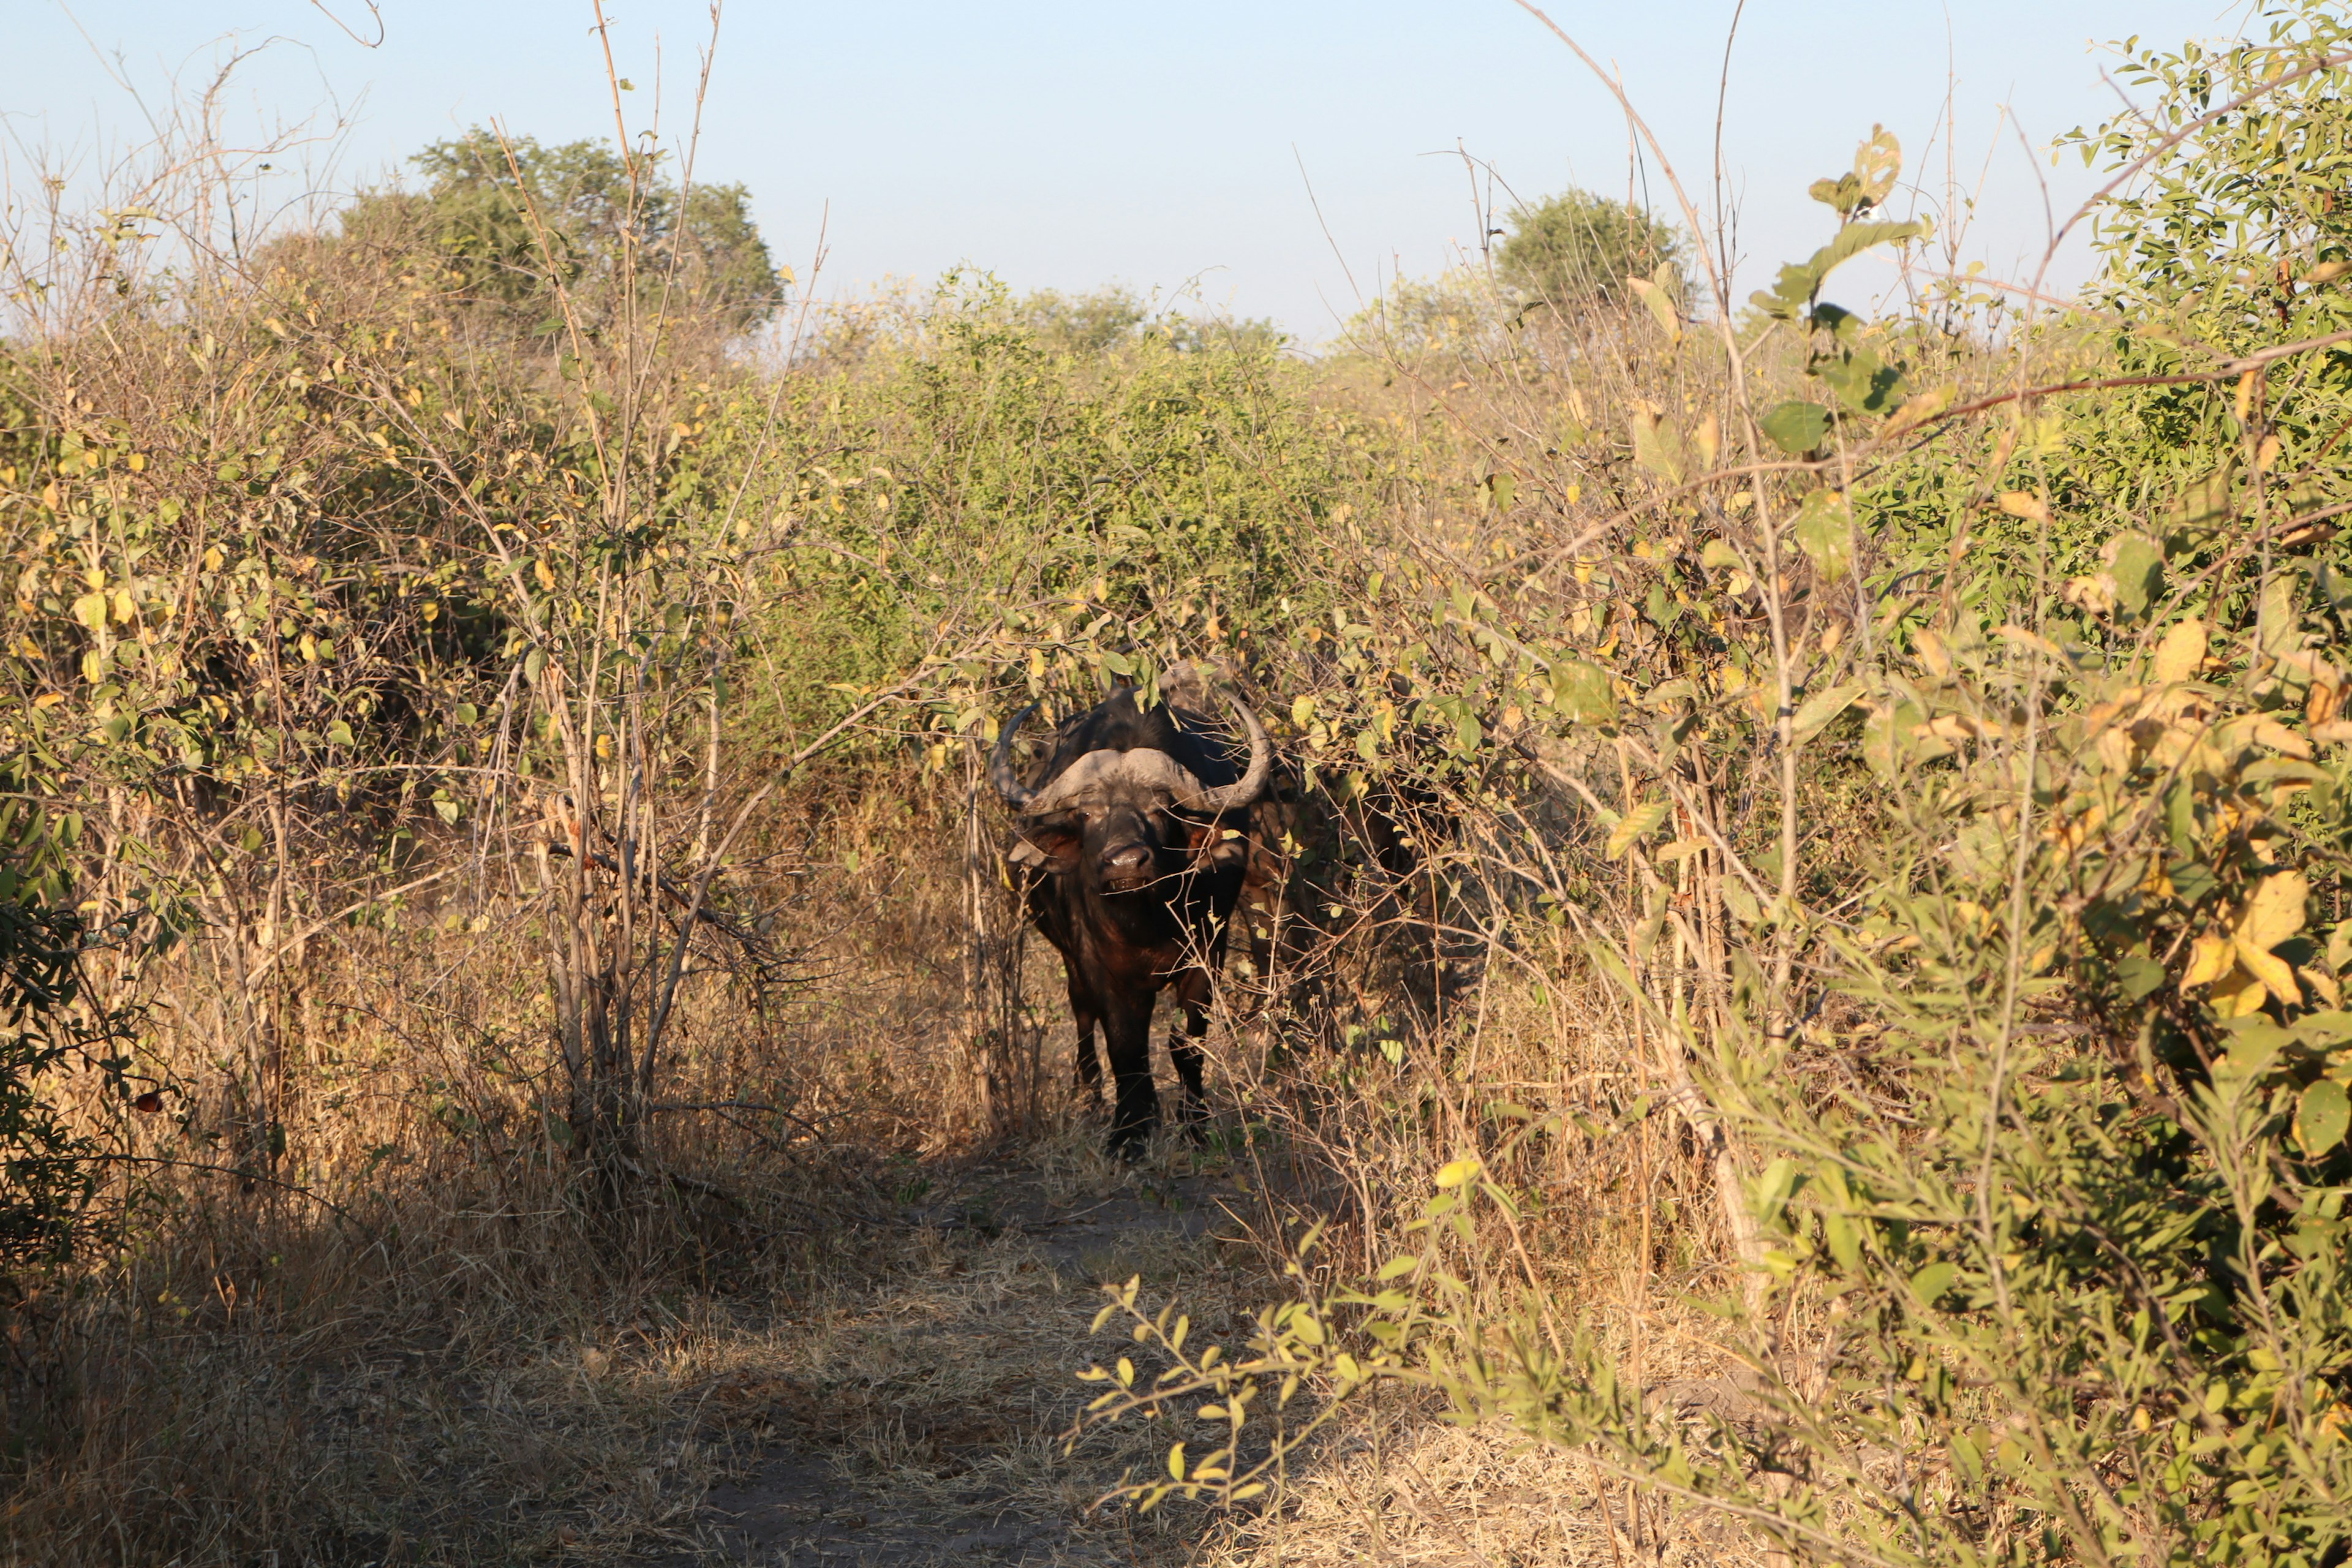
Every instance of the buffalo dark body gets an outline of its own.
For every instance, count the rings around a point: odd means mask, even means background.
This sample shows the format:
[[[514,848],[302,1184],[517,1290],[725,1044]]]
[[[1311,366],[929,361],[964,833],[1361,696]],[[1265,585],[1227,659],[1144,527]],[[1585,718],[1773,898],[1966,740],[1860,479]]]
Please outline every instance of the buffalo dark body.
[[[1008,857],[1019,871],[1029,917],[1063,956],[1078,1039],[1078,1087],[1090,1098],[1099,1091],[1094,1037],[1099,1026],[1116,1089],[1110,1141],[1115,1150],[1135,1151],[1159,1123],[1159,1096],[1150,1067],[1150,1029],[1158,994],[1174,989],[1184,1020],[1169,1046],[1182,1088],[1181,1114],[1191,1123],[1202,1115],[1202,1037],[1213,987],[1251,861],[1250,807],[1265,793],[1272,772],[1272,747],[1256,718],[1236,702],[1247,744],[1195,706],[1141,705],[1131,689],[1123,689],[1058,727],[1049,756],[1034,784],[1023,784],[1013,766],[1010,745],[1029,709],[1006,723],[991,761],[992,780],[1016,815]]]

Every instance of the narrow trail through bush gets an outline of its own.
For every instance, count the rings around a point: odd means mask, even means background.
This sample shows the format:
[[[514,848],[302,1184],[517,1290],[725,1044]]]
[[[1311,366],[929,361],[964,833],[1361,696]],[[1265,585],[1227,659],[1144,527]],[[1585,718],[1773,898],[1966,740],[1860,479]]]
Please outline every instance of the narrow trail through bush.
[[[1156,1455],[1091,1437],[1066,1458],[1064,1436],[1091,1392],[1074,1376],[1101,1345],[1087,1334],[1105,1282],[1140,1274],[1153,1289],[1216,1297],[1251,1273],[1224,1263],[1239,1237],[1240,1188],[1226,1175],[1115,1175],[1088,1182],[1012,1160],[910,1177],[898,1239],[877,1239],[876,1250],[897,1249],[871,1276],[701,1351],[711,1374],[702,1392],[697,1425],[729,1459],[679,1531],[677,1547],[638,1555],[636,1562],[919,1564],[950,1562],[1065,1563],[1182,1561],[1196,1536],[1176,1520],[1089,1507],[1129,1465],[1149,1466]],[[1151,1433],[1125,1433],[1124,1446],[1164,1444]]]

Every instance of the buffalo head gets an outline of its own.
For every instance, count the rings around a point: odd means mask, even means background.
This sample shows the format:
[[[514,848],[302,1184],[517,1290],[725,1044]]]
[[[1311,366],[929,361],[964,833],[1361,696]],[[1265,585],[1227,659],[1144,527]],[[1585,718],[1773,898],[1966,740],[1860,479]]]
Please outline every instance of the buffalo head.
[[[1023,709],[1004,726],[990,760],[991,781],[1016,815],[1013,859],[1056,875],[1069,875],[1106,894],[1133,893],[1200,868],[1221,847],[1220,814],[1247,808],[1264,791],[1272,771],[1272,747],[1262,725],[1245,704],[1232,703],[1249,737],[1250,758],[1242,777],[1229,784],[1209,785],[1165,749],[1087,750],[1035,789],[1021,784],[1013,768],[1010,749],[1015,732],[1036,705]]]

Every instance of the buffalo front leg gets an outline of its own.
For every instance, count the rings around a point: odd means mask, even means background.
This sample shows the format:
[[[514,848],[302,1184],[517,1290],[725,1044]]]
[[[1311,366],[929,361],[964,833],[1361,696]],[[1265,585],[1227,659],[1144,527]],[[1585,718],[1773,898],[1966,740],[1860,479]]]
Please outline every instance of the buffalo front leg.
[[[1159,1121],[1159,1101],[1151,1070],[1150,1049],[1150,1026],[1154,997],[1148,994],[1139,999],[1106,999],[1101,1015],[1105,1044],[1114,1084],[1115,1099],[1109,1142],[1112,1152],[1129,1159],[1139,1158]]]
[[[1099,1107],[1101,1068],[1097,1052],[1096,1035],[1101,1011],[1093,993],[1074,973],[1068,976],[1068,998],[1076,1031],[1074,1098],[1090,1109]]]
[[[1172,1025],[1168,1045],[1171,1059],[1182,1084],[1182,1097],[1178,1117],[1192,1137],[1198,1141],[1206,1112],[1203,1081],[1204,1055],[1200,1044],[1207,1030],[1212,979],[1207,970],[1195,968],[1178,979],[1174,990],[1181,1007],[1181,1026]]]

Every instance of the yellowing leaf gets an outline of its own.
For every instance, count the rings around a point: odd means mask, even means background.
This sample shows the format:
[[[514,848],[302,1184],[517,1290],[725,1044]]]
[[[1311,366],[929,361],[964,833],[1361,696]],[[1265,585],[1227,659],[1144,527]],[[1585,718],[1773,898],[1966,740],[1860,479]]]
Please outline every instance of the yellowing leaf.
[[[2053,521],[2048,509],[2039,499],[2025,491],[2009,491],[1999,496],[1997,503],[2000,510],[2009,515],[2027,521],[2046,524]]]
[[[2231,968],[2233,957],[2233,944],[2229,938],[2216,934],[2206,934],[2196,939],[2189,965],[2179,982],[2182,990],[2209,984],[2222,977]]]
[[[1626,281],[1672,342],[1678,343],[1683,337],[1683,325],[1670,290],[1659,281],[1630,276]]]
[[[2235,935],[2242,946],[2249,943],[2265,953],[2297,934],[2303,928],[2309,892],[2308,884],[2301,872],[2290,870],[2267,877],[2249,900],[2245,910],[2236,923]]]
[[[555,578],[546,561],[541,559],[534,563],[534,575],[543,590],[551,591],[555,588]]]
[[[2242,934],[2232,943],[2239,966],[2272,995],[2290,1004],[2301,1002],[2301,994],[2292,966],[2273,953],[2255,947]]]
[[[1680,426],[1656,405],[1644,403],[1636,406],[1633,421],[1633,446],[1638,465],[1671,482],[1680,482],[1687,468],[1688,447]]]
[[[2250,1016],[2261,1008],[2269,994],[2263,982],[2241,966],[2235,966],[2214,985],[2210,996],[2215,1011],[2223,1017],[2241,1017]]]
[[[93,632],[100,631],[105,624],[110,607],[106,595],[93,592],[78,598],[70,608],[73,618]]]
[[[1881,433],[1882,438],[1897,434],[1942,413],[1956,401],[1958,388],[1948,384],[1911,395],[1889,419]]]
[[[2263,718],[2253,725],[2252,733],[2254,741],[2273,750],[2298,759],[2308,760],[2314,755],[2310,742],[2273,719]]]
[[[1484,1171],[1483,1161],[1474,1156],[1455,1160],[1447,1163],[1437,1172],[1434,1180],[1435,1185],[1441,1189],[1450,1189],[1458,1187],[1478,1176]]]
[[[112,598],[112,614],[115,621],[121,624],[129,624],[136,616],[136,605],[127,591],[117,591]]]
[[[1667,817],[1668,804],[1661,799],[1645,803],[1625,815],[1612,831],[1605,844],[1604,851],[1606,858],[1612,860],[1622,858],[1631,847],[1657,827]]]
[[[2151,677],[2154,682],[2161,686],[2190,679],[2204,661],[2208,647],[2208,632],[2201,621],[2192,618],[2179,623],[2167,633],[2156,654]]]

